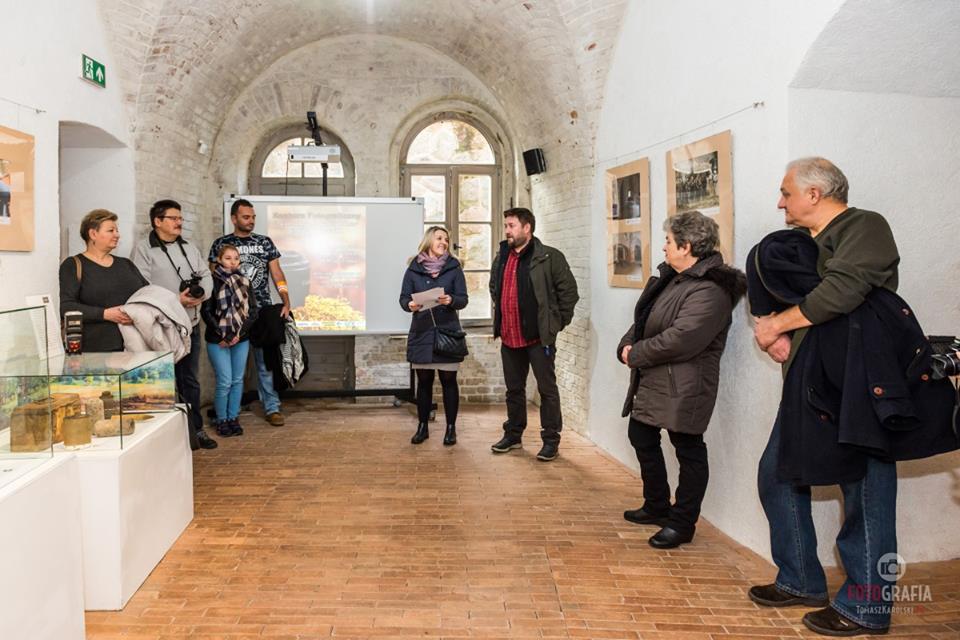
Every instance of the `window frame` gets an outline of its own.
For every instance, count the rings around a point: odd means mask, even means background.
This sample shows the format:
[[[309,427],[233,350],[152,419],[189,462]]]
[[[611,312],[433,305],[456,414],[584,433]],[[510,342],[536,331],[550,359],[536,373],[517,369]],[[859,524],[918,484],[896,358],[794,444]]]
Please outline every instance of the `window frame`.
[[[322,177],[299,178],[281,177],[266,178],[262,176],[264,164],[270,153],[281,143],[292,138],[311,138],[302,123],[278,129],[261,140],[251,159],[248,182],[251,195],[284,195],[276,193],[264,193],[263,186],[288,188],[295,185],[297,192],[288,195],[303,195],[320,196],[322,191]],[[344,173],[344,178],[328,178],[328,196],[333,197],[354,197],[356,189],[356,174],[354,160],[349,148],[339,136],[321,127],[321,138],[325,144],[338,144],[341,148],[341,163]],[[330,193],[332,186],[343,193]]]
[[[416,176],[443,176],[445,180],[445,218],[442,224],[449,230],[451,244],[457,252],[460,244],[459,185],[460,176],[469,175],[489,176],[491,180],[490,222],[474,221],[463,221],[463,224],[490,224],[491,230],[490,263],[495,259],[502,237],[502,227],[499,216],[502,210],[502,156],[495,142],[497,139],[485,125],[465,114],[447,111],[433,114],[417,123],[407,135],[400,149],[401,196],[410,197],[412,178]],[[457,120],[475,128],[484,137],[494,156],[494,164],[441,164],[407,163],[406,159],[412,143],[427,127],[437,122]],[[492,299],[488,318],[461,319],[463,327],[492,327],[494,318]],[[469,264],[464,264],[464,272],[490,272],[490,267],[483,269],[471,269]]]

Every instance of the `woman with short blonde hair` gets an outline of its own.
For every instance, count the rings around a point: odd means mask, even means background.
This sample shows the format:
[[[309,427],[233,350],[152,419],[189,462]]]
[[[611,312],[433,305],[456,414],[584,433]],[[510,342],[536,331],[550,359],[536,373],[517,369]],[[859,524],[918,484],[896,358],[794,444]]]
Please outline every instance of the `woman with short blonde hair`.
[[[59,271],[60,295],[60,312],[79,311],[83,314],[83,350],[89,352],[122,351],[124,347],[119,325],[133,323],[121,307],[133,293],[148,283],[132,261],[112,254],[120,240],[116,214],[105,209],[94,209],[83,218],[80,227],[80,235],[86,243],[86,251],[62,261]]]

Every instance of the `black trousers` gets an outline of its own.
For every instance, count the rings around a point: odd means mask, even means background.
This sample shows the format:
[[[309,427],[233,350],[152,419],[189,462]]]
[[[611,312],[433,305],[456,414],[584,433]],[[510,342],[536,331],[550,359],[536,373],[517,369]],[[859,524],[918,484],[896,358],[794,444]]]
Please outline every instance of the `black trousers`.
[[[446,424],[455,426],[458,413],[459,403],[459,389],[456,371],[447,371],[439,370]],[[424,423],[428,422],[433,406],[432,398],[435,374],[438,370],[430,369],[416,369],[417,383],[417,398],[418,418],[420,422]]]
[[[537,344],[532,346],[516,349],[501,345],[501,354],[506,390],[506,401],[508,418],[503,427],[505,434],[520,439],[527,425],[527,410],[526,383],[529,370],[533,370],[541,400],[540,412],[541,426],[541,437],[544,442],[559,443],[562,426],[561,406],[555,371],[555,347],[551,347],[549,356],[543,345]]]
[[[200,410],[200,401],[201,391],[198,378],[201,348],[200,339],[200,325],[193,327],[191,334],[191,349],[189,354],[175,364],[175,382],[178,400],[188,405],[188,422],[191,435],[203,428],[203,420]]]
[[[659,427],[649,425],[631,418],[629,422],[628,435],[641,467],[641,476],[643,483],[644,509],[650,514],[667,516],[667,526],[685,534],[694,532],[707,486],[709,474],[707,449],[702,434],[696,435],[667,431],[679,463],[679,481],[673,506],[670,505],[670,489],[661,444],[661,431]]]

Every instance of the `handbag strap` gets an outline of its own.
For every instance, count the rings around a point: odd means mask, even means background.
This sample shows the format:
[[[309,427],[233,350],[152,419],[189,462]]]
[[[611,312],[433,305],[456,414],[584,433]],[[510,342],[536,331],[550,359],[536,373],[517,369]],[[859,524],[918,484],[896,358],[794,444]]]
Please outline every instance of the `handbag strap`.
[[[437,326],[433,312],[433,307],[427,310],[431,313],[430,314],[433,324],[434,327],[437,328]],[[459,318],[459,316],[457,313],[457,318]],[[456,313],[456,311],[453,312]]]

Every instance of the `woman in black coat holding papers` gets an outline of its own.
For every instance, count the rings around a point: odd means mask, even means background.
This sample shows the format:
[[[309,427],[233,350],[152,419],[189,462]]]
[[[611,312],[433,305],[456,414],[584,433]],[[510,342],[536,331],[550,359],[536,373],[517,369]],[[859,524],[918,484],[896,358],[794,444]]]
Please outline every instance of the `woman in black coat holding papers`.
[[[404,275],[399,303],[404,310],[413,313],[407,346],[407,358],[417,375],[418,428],[411,440],[411,444],[420,444],[429,437],[428,423],[431,410],[435,371],[439,372],[447,427],[443,441],[444,445],[456,444],[456,420],[459,403],[459,391],[456,376],[462,358],[454,358],[438,355],[434,348],[438,328],[448,332],[462,332],[457,311],[467,306],[468,298],[465,276],[460,261],[449,252],[449,234],[443,226],[431,226],[426,231],[416,256],[412,258]],[[413,294],[426,292],[435,289],[442,289],[442,294],[436,298],[437,306],[425,310],[413,300]]]

